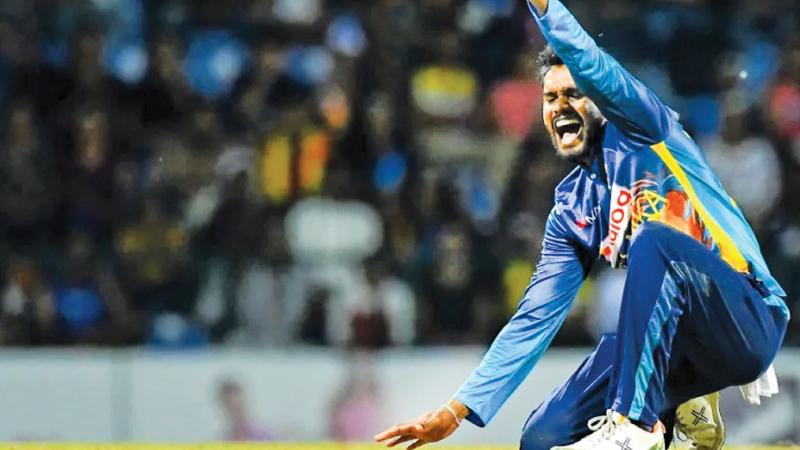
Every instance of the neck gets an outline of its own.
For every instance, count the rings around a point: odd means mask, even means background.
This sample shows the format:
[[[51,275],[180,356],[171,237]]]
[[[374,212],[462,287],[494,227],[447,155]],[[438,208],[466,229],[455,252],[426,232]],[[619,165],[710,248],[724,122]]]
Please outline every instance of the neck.
[[[581,155],[572,159],[572,161],[587,170],[595,173],[595,160],[602,158],[602,145],[605,128],[605,121],[601,127],[599,132],[587,143],[587,150]],[[601,173],[600,175],[605,179],[604,167],[601,161],[597,168]]]
[[[595,158],[599,153],[600,147],[599,142],[592,141],[587,143],[587,148],[585,152],[579,156],[573,157],[569,159],[576,164],[581,166],[586,169],[591,169],[592,163]]]
[[[593,157],[596,150],[594,147],[589,147],[588,151],[583,154],[582,156],[574,158],[572,161],[586,169],[591,169],[591,162]]]

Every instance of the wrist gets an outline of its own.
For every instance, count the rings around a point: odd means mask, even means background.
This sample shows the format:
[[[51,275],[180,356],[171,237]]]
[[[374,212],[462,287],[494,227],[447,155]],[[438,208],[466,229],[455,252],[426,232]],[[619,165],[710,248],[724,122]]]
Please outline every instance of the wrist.
[[[467,417],[470,411],[464,404],[459,401],[455,399],[452,399],[446,403],[447,406],[452,409],[452,410],[458,419],[460,421]]]

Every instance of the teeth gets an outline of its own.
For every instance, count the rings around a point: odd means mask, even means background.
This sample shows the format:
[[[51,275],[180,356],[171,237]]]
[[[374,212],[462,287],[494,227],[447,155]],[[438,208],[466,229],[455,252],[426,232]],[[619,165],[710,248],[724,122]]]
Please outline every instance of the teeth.
[[[560,128],[564,126],[575,125],[580,125],[580,121],[578,119],[574,118],[567,118],[561,117],[563,118],[559,118],[554,121],[554,125],[558,128]]]

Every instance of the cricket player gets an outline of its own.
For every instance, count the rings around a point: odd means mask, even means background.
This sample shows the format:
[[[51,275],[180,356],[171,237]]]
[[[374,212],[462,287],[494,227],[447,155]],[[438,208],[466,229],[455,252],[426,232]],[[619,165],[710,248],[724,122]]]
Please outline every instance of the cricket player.
[[[740,209],[723,188],[696,142],[684,131],[675,113],[599,47],[559,0],[527,0],[532,13],[549,46],[540,57],[543,91],[543,120],[557,153],[578,165],[556,188],[553,208],[547,220],[541,258],[515,314],[494,341],[483,360],[448,403],[409,422],[394,426],[375,437],[391,446],[411,440],[410,449],[448,437],[464,419],[484,427],[539,360],[565,318],[573,300],[593,261],[601,258],[615,268],[628,267],[617,333],[606,336],[572,376],[532,413],[523,429],[521,450],[566,449],[660,450],[665,447],[666,422],[677,415],[681,423],[681,405],[708,396],[726,387],[764,381],[785,334],[789,313],[783,299],[786,295],[767,268],[754,235]],[[709,439],[695,439],[697,448],[719,448],[719,426]],[[719,421],[718,410],[713,403],[711,410],[699,411],[705,422]]]

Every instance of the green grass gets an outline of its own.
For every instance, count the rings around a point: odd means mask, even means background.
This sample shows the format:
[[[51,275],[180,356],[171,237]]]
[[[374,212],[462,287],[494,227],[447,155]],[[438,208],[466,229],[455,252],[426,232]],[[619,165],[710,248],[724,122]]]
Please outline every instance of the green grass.
[[[7,450],[378,450],[386,447],[376,444],[365,443],[355,444],[333,443],[285,443],[251,444],[215,443],[203,444],[122,444],[60,443],[0,443],[0,449]],[[430,444],[422,449],[455,450],[518,450],[516,446],[465,446]],[[773,446],[729,447],[725,449],[736,450],[777,450],[800,449],[800,446]]]

